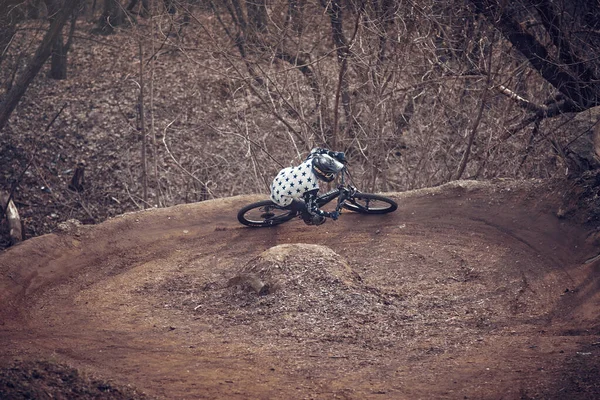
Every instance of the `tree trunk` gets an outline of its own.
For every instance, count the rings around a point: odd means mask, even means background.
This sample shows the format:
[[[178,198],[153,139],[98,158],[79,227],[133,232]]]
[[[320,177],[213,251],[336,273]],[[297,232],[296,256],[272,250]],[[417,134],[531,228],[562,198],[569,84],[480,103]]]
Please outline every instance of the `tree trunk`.
[[[261,32],[265,32],[267,28],[267,17],[266,4],[265,0],[251,0],[246,2],[247,11],[248,17],[248,21],[250,25],[253,34]]]
[[[51,60],[51,66],[49,74],[50,78],[58,80],[62,80],[67,78],[67,56],[62,34],[60,34],[56,39],[53,45]]]
[[[27,2],[26,9],[26,17],[29,19],[39,19],[40,17],[40,10],[42,2],[41,0],[29,0],[31,1]]]
[[[72,14],[71,23],[68,39],[66,44],[65,44],[62,32],[57,37],[53,45],[51,60],[51,67],[49,72],[49,76],[51,79],[62,80],[67,78],[67,56],[74,32],[78,13],[75,10]],[[49,13],[51,14],[50,21],[55,17],[51,17],[60,10],[60,4],[56,1],[49,1],[47,2]]]
[[[48,76],[49,78],[59,80],[66,79],[67,75],[67,70],[66,66],[67,62],[66,57],[66,52],[63,38],[62,29],[52,44],[51,64]],[[50,22],[52,22],[60,8],[61,7],[60,0],[47,0],[45,1],[48,12]]]
[[[331,1],[321,0],[321,4],[329,15],[332,32],[332,38],[336,49],[339,68],[338,84],[335,97],[334,108],[333,125],[329,140],[329,146],[336,147],[338,141],[339,119],[338,111],[340,99],[342,104],[346,118],[346,122],[349,123],[351,119],[351,112],[349,88],[349,84],[347,75],[349,51],[348,46],[348,42],[344,34],[343,27],[343,19],[342,6],[340,0],[333,0]]]
[[[141,6],[139,11],[138,14],[144,16],[144,15],[148,15],[150,11],[148,0],[142,0],[141,2]],[[127,11],[129,12],[133,12],[134,7],[135,8],[139,1],[137,0],[130,0],[130,1],[127,7]],[[168,0],[165,0],[165,5],[167,1]]]
[[[61,32],[63,27],[74,10],[80,4],[80,0],[66,0],[65,3],[51,23],[49,29],[45,35],[35,54],[28,64],[26,69],[19,76],[15,83],[8,92],[4,100],[0,105],[0,132],[2,131],[14,109],[32,81],[38,73],[52,52],[52,47],[56,39]]]
[[[108,35],[114,33],[114,28],[123,24],[125,20],[125,14],[121,5],[118,0],[104,0],[104,9],[103,13],[98,22],[98,28],[97,32],[103,34]]]

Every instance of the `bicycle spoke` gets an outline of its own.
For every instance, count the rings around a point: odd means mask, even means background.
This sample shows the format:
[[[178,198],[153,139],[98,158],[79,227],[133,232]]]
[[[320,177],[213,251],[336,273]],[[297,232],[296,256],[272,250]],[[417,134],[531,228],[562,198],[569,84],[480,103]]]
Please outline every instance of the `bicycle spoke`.
[[[397,207],[397,205],[394,201],[383,196],[364,193],[359,193],[345,201],[344,207],[356,212],[368,214],[382,214],[394,211]]]
[[[269,201],[253,203],[241,210],[238,214],[238,220],[245,225],[257,227],[265,227],[277,225],[290,220],[295,216],[295,213],[287,209],[278,206]]]

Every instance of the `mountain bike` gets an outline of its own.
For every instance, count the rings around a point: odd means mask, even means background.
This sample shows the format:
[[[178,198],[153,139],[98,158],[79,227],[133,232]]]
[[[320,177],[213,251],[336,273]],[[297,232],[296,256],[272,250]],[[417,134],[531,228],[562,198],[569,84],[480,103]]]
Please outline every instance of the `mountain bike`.
[[[334,189],[317,197],[316,202],[319,208],[321,208],[335,199],[337,199],[336,211],[341,214],[342,209],[344,209],[362,214],[384,214],[392,212],[396,210],[398,206],[396,202],[384,196],[368,193],[361,192],[355,187],[347,183],[346,180],[352,180],[346,167],[340,173],[340,184]],[[238,221],[243,224],[252,227],[272,227],[291,220],[297,217],[302,218],[299,212],[293,211],[287,207],[281,206],[269,200],[265,200],[252,203],[240,209],[237,215]]]

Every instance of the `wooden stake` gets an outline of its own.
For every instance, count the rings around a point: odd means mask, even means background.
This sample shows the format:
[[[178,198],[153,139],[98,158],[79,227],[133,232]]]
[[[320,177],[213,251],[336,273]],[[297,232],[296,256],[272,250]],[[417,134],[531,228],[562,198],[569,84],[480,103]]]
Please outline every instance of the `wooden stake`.
[[[2,192],[0,195],[0,205],[6,216],[9,228],[9,233],[11,240],[11,244],[15,244],[23,240],[21,223],[17,207],[14,204],[12,200],[8,194]]]

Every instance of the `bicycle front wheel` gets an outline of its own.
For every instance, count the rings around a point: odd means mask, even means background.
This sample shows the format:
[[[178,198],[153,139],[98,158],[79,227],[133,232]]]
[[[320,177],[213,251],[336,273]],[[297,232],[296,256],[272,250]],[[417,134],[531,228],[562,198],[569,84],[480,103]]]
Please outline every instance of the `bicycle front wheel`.
[[[398,206],[396,202],[386,197],[378,195],[366,193],[357,193],[349,199],[346,199],[342,205],[343,208],[363,214],[384,214],[392,212],[396,210]]]
[[[262,201],[250,204],[242,208],[238,213],[237,217],[239,222],[247,226],[254,227],[272,227],[293,219],[297,214],[297,213],[276,204],[269,200]]]

